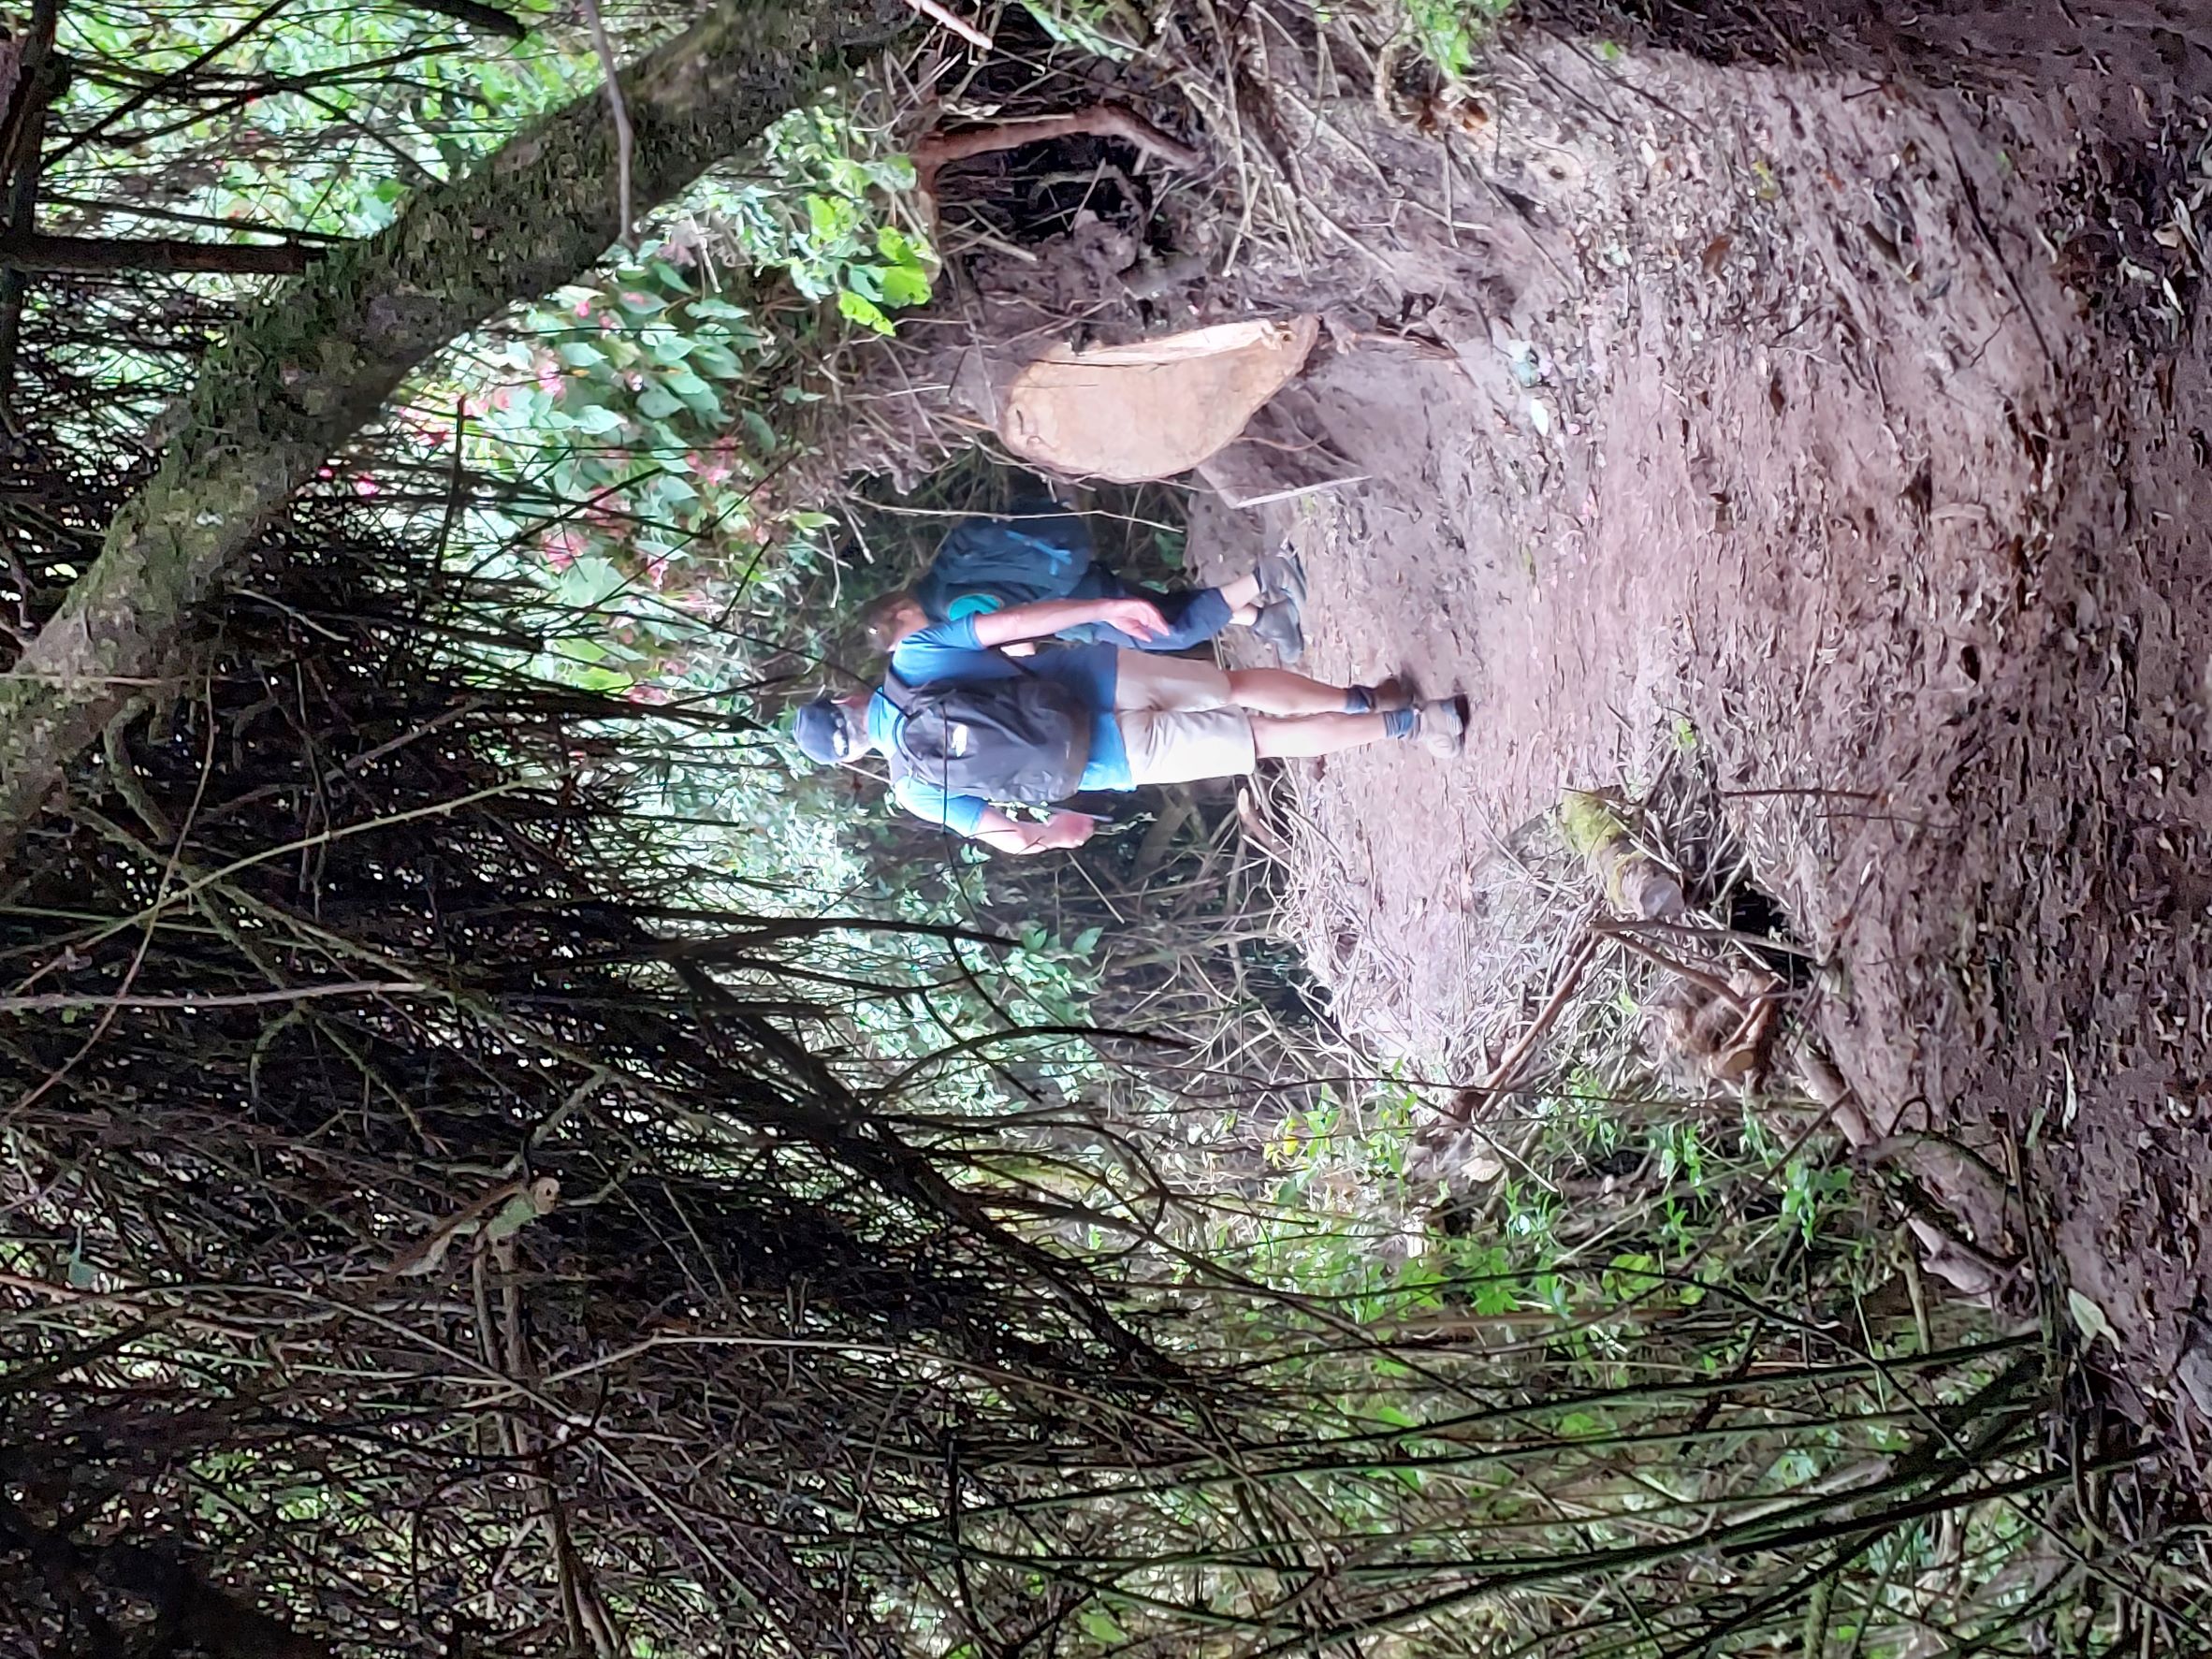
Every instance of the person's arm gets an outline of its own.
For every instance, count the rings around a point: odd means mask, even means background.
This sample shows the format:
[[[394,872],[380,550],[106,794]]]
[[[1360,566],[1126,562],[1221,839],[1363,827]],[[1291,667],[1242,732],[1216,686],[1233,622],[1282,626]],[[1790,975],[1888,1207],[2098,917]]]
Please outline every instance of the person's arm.
[[[1000,851],[1020,855],[1082,845],[1095,830],[1095,821],[1080,812],[1056,811],[1041,824],[1014,820],[978,796],[952,794],[936,786],[909,776],[895,779],[892,793],[903,808],[919,817]]]
[[[1055,600],[1026,604],[974,617],[970,622],[978,646],[995,648],[1017,642],[1048,638],[1066,630],[1092,623],[1104,623],[1138,639],[1155,639],[1168,632],[1168,625],[1156,605],[1143,599],[1113,598],[1091,600]]]
[[[970,837],[999,851],[1018,855],[1080,846],[1089,838],[1096,826],[1096,821],[1082,813],[1057,809],[1043,822],[1025,822],[1011,818],[995,808],[986,808]]]

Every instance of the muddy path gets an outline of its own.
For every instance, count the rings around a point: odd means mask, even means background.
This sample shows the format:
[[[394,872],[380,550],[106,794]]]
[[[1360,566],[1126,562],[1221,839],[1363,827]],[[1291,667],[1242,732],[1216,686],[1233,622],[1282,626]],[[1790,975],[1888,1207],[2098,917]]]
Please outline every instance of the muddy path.
[[[2212,400],[2199,328],[2200,217],[2212,232],[2212,156],[2195,104],[2206,14],[2015,8],[1968,80],[1927,72],[1998,14],[1937,7],[1914,29],[1807,27],[1810,42],[1665,9],[1642,35],[1583,16],[1508,36],[1479,101],[1406,122],[1315,84],[1273,108],[1330,260],[1301,298],[1326,312],[1332,346],[1286,408],[1285,485],[1355,479],[1243,511],[1201,500],[1191,545],[1205,568],[1229,569],[1287,537],[1313,573],[1309,666],[1329,677],[1402,670],[1471,698],[1474,739],[1458,764],[1395,749],[1346,756],[1301,774],[1294,930],[1346,1023],[1442,1068],[1480,1065],[1472,1017],[1492,971],[1478,872],[1502,838],[1572,787],[1648,781],[1688,744],[1710,758],[1758,877],[1826,965],[1807,1013],[1885,1128],[1960,1143],[2019,1184],[2041,1225],[1985,1214],[1980,1244],[2094,1301],[2117,1336],[2111,1364],[2128,1404],[2212,1451],[2212,1392],[2194,1409],[2196,1316],[2212,1283],[2205,1244],[2212,1141],[2206,674],[2212,637]]]

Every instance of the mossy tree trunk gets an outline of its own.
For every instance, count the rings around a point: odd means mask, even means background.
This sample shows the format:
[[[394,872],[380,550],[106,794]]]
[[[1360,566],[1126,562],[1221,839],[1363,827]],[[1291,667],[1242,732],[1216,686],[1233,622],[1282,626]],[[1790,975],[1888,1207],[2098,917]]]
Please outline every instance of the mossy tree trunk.
[[[182,621],[332,453],[367,424],[405,376],[444,345],[513,302],[545,293],[589,268],[618,238],[616,146],[603,89],[594,90],[510,142],[470,175],[417,194],[382,235],[329,251],[306,277],[271,291],[210,357],[156,473],[110,526],[100,555],[0,684],[0,855],[58,787],[67,765],[123,707],[132,687],[162,675]],[[732,0],[640,61],[621,78],[635,140],[631,189],[639,211],[667,199],[841,72],[890,41],[913,16],[895,0]]]

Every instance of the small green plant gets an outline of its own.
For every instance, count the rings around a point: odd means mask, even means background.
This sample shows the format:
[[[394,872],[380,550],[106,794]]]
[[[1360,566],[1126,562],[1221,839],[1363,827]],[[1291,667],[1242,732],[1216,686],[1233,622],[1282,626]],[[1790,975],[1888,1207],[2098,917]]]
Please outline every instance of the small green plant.
[[[759,267],[782,269],[808,299],[835,300],[846,319],[882,335],[894,331],[890,313],[928,300],[934,257],[919,236],[892,223],[885,207],[913,189],[912,163],[904,155],[867,155],[861,135],[832,107],[796,110],[769,128],[763,144],[761,176],[742,180],[708,179],[695,195],[694,211],[723,225],[747,258]]]
[[[1510,7],[1511,0],[1405,0],[1405,25],[1419,54],[1451,80],[1462,80],[1473,68],[1478,48],[1494,30],[1496,24]]]

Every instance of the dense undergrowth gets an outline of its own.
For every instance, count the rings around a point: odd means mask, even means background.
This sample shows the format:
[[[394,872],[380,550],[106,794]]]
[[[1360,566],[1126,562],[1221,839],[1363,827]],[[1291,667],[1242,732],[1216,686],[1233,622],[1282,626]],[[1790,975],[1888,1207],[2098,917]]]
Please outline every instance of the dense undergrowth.
[[[946,517],[989,500],[989,458],[941,472],[922,490],[795,505],[773,486],[838,415],[836,367],[943,281],[870,89],[789,123],[591,279],[464,342],[269,535],[170,687],[150,689],[25,850],[0,903],[0,1565],[13,1587],[3,1645],[26,1653],[617,1652],[1659,1655],[2103,1652],[2191,1609],[2176,1541],[2116,1538],[2108,1508],[2131,1456],[2054,1432],[2069,1379],[2047,1344],[1921,1285],[1886,1193],[1848,1174],[1806,1100],[1688,1081],[1641,1037],[1650,978],[1623,973],[1485,1106],[1496,1173],[1470,1188],[1424,1164],[1424,1136],[1465,1083],[1378,1065],[1342,1040],[1267,934],[1275,879],[1226,796],[1186,794],[1069,864],[1006,867],[917,835],[854,778],[793,771],[775,727],[789,691],[860,662],[837,618],[923,557]],[[512,52],[414,12],[287,21],[272,51],[249,19],[192,8],[73,20],[58,181],[96,230],[166,214],[348,235],[371,225],[415,171],[465,166],[592,68],[582,33],[549,16]],[[25,314],[5,521],[22,625],[43,618],[151,460],[126,448],[224,327],[230,285],[129,279],[41,284]],[[1126,564],[1176,556],[1171,493],[1097,498],[1100,540]],[[1705,902],[1725,908],[1731,859],[1661,812],[1653,833]],[[1471,13],[1428,11],[1376,27],[1468,72]],[[1059,36],[1142,51],[1142,17],[1055,14]],[[723,297],[734,264],[785,273],[770,305]],[[1091,64],[1041,37],[1044,74],[1086,86]],[[246,96],[237,77],[315,80]]]

